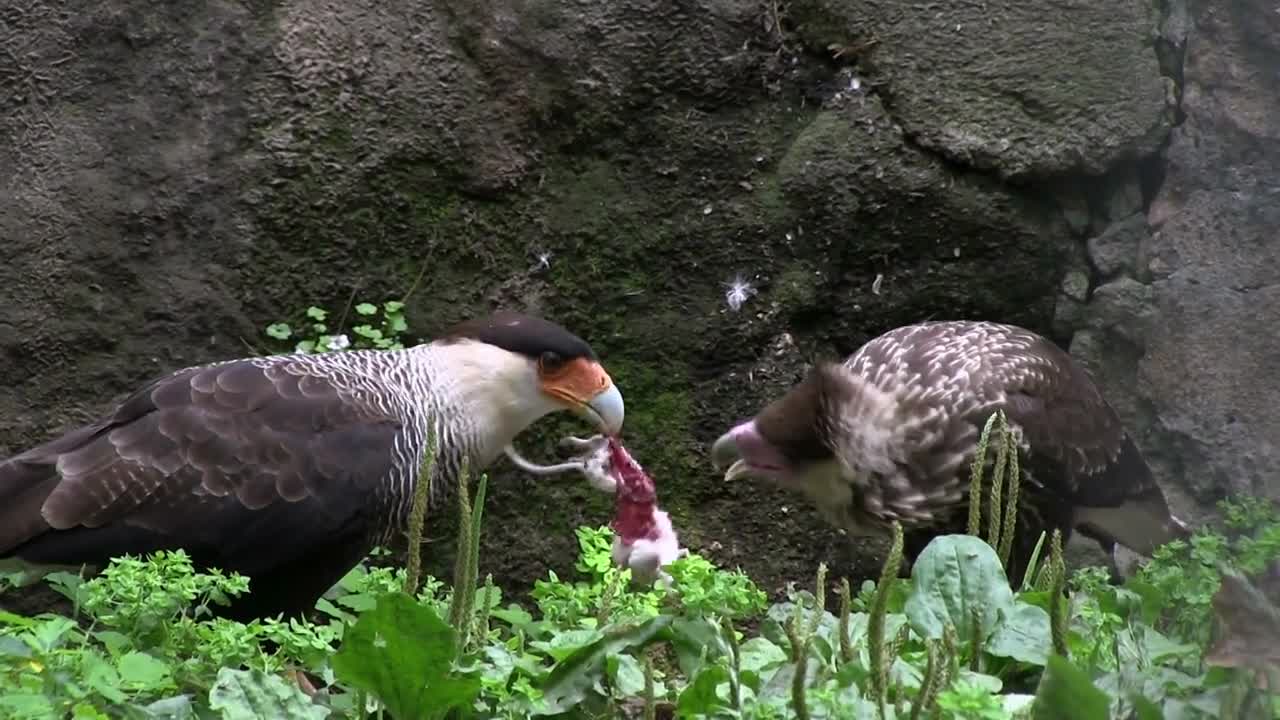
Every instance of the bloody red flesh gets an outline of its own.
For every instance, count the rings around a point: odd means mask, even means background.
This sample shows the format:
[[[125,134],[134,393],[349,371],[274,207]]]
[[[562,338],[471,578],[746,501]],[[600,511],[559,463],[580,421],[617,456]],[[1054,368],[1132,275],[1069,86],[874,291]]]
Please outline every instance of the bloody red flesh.
[[[624,543],[629,545],[641,539],[655,540],[659,535],[654,516],[656,505],[656,490],[653,481],[616,438],[609,438],[610,470],[617,482],[615,501],[615,517],[610,526]]]

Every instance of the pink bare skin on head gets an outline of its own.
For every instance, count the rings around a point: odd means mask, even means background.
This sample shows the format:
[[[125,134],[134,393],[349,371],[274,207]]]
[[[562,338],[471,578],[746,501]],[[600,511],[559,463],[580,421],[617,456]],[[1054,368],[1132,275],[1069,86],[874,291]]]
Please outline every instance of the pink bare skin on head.
[[[780,477],[785,474],[789,466],[788,459],[761,434],[756,422],[752,420],[741,424],[731,430],[730,434],[736,445],[743,461],[764,474]]]

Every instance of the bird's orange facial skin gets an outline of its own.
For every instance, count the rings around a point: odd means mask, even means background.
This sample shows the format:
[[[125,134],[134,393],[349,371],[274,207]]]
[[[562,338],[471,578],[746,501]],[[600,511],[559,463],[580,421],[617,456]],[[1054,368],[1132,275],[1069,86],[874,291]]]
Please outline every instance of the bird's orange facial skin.
[[[594,397],[612,385],[611,378],[599,363],[585,358],[576,358],[551,367],[540,364],[538,371],[543,391],[571,406],[584,406]]]

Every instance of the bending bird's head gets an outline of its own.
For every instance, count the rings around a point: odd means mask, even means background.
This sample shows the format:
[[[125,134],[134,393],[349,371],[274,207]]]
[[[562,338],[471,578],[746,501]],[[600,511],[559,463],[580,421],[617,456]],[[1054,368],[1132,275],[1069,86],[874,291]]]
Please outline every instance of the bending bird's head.
[[[723,471],[726,481],[748,476],[770,480],[786,485],[802,483],[816,472],[834,471],[838,462],[835,454],[832,433],[842,425],[833,414],[850,392],[851,378],[835,365],[819,364],[799,383],[764,407],[754,418],[738,425],[719,437],[711,448],[712,461],[717,471]]]
[[[500,311],[488,316],[465,321],[448,330],[435,342],[447,346],[460,347],[463,351],[462,363],[468,368],[460,372],[473,376],[470,384],[489,388],[486,401],[500,405],[515,425],[513,435],[539,417],[553,412],[567,410],[590,422],[600,432],[612,436],[620,433],[625,415],[622,395],[587,343],[560,325],[544,319],[507,311]]]

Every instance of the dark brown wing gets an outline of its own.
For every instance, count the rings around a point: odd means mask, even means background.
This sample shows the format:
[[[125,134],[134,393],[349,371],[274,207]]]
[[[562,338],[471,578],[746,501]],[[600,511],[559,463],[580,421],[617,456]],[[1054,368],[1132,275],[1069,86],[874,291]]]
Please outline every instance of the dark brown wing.
[[[1026,345],[1013,360],[993,359],[994,371],[1006,395],[1004,410],[1009,420],[1019,426],[1029,447],[1033,475],[1050,490],[1080,505],[1115,506],[1155,485],[1149,469],[1137,452],[1119,418],[1101,395],[1090,377],[1069,355],[1045,339],[1026,334]]]
[[[1154,547],[1184,535],[1185,530],[1171,514],[1164,495],[1136,444],[1085,370],[1059,348],[1041,337],[1025,334],[1029,346],[1020,353],[1016,368],[1005,375],[1005,411],[1009,420],[1021,428],[1029,449],[1026,463],[1029,476],[1070,507],[1075,523],[1096,540],[1119,543],[1148,555]]]
[[[1003,407],[1010,421],[1020,424],[1035,463],[1044,471],[1035,478],[1053,492],[1082,504],[1112,506],[1153,483],[1144,463],[1124,468],[1124,475],[1101,480],[1119,462],[1132,460],[1122,455],[1128,438],[1120,422],[1088,376],[1072,358],[1047,339],[1018,327],[993,323],[944,321],[922,323],[896,329],[867,344],[854,359],[856,370],[881,384],[894,381],[928,389],[919,403],[944,407],[953,418],[965,417],[980,430],[993,410]]]
[[[392,469],[394,443],[403,426],[397,419],[340,393],[332,381],[294,361],[261,368],[247,360],[185,370],[151,383],[128,398],[108,418],[0,463],[0,553],[43,563],[101,562],[114,555],[180,547],[223,567],[253,574],[291,563],[338,537],[355,538],[368,528],[374,486]]]
[[[1090,529],[1094,538],[1118,541],[1140,552],[1178,535],[1162,493],[1137,447],[1086,372],[1066,353],[1045,338],[1015,326],[982,322],[927,322],[895,329],[868,343],[849,360],[850,367],[884,389],[903,384],[923,388],[919,403],[947,408],[950,416],[965,419],[963,432],[925,433],[926,451],[912,469],[915,476],[938,476],[957,466],[955,456],[933,450],[970,445],[994,409],[1003,409],[1010,421],[1020,427],[1029,450],[1022,469],[1041,487],[1042,513],[1054,523]]]

